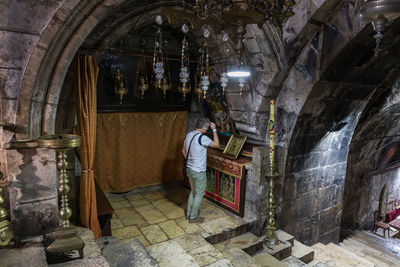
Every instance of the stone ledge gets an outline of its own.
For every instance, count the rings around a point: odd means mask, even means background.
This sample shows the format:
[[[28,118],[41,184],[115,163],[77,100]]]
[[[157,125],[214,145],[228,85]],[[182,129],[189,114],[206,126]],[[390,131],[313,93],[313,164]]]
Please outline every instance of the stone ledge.
[[[19,141],[16,141],[5,144],[3,148],[7,150],[16,149],[26,149],[39,148],[38,142],[35,140],[23,140]]]

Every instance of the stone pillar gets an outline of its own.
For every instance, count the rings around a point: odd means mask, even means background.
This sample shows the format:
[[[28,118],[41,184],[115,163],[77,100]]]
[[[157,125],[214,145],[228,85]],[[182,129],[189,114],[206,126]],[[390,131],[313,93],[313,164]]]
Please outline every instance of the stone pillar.
[[[21,238],[25,238],[44,234],[53,231],[58,225],[57,176],[55,151],[47,149],[38,148],[37,142],[19,142],[6,144],[6,173],[10,182],[9,187],[10,208],[11,218],[13,229],[16,235]]]
[[[265,177],[265,172],[267,148],[266,146],[262,146],[253,148],[253,158],[252,163],[249,168],[246,182],[245,205],[245,219],[249,220],[256,219],[256,223],[254,226],[253,231],[255,234],[260,236],[264,234],[264,224],[267,218],[268,198],[268,185],[267,180]]]

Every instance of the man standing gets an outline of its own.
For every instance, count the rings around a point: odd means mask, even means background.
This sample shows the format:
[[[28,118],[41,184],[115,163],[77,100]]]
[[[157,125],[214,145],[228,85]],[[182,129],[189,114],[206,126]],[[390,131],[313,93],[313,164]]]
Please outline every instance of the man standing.
[[[187,167],[186,172],[190,183],[191,191],[189,195],[186,216],[190,223],[199,223],[205,220],[197,215],[206,188],[207,150],[208,146],[217,148],[219,145],[219,139],[217,134],[216,125],[206,118],[202,118],[197,121],[195,130],[190,132],[187,134],[183,145],[182,152],[185,158],[187,157]],[[213,141],[208,136],[204,135],[207,131],[210,126],[213,132]]]

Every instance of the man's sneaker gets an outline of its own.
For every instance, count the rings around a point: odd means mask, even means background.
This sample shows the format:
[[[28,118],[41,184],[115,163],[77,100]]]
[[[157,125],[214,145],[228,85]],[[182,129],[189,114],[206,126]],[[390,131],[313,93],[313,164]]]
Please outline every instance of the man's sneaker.
[[[197,216],[199,217],[193,218],[195,219],[191,219],[190,218],[189,223],[200,223],[204,222],[204,218]]]

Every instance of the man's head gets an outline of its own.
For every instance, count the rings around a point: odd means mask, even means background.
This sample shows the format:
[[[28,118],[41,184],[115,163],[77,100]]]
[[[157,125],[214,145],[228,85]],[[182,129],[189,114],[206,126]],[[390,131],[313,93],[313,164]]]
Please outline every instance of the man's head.
[[[207,118],[200,118],[196,123],[195,128],[196,126],[196,130],[198,130],[203,133],[205,133],[207,131],[210,124],[210,120]]]

